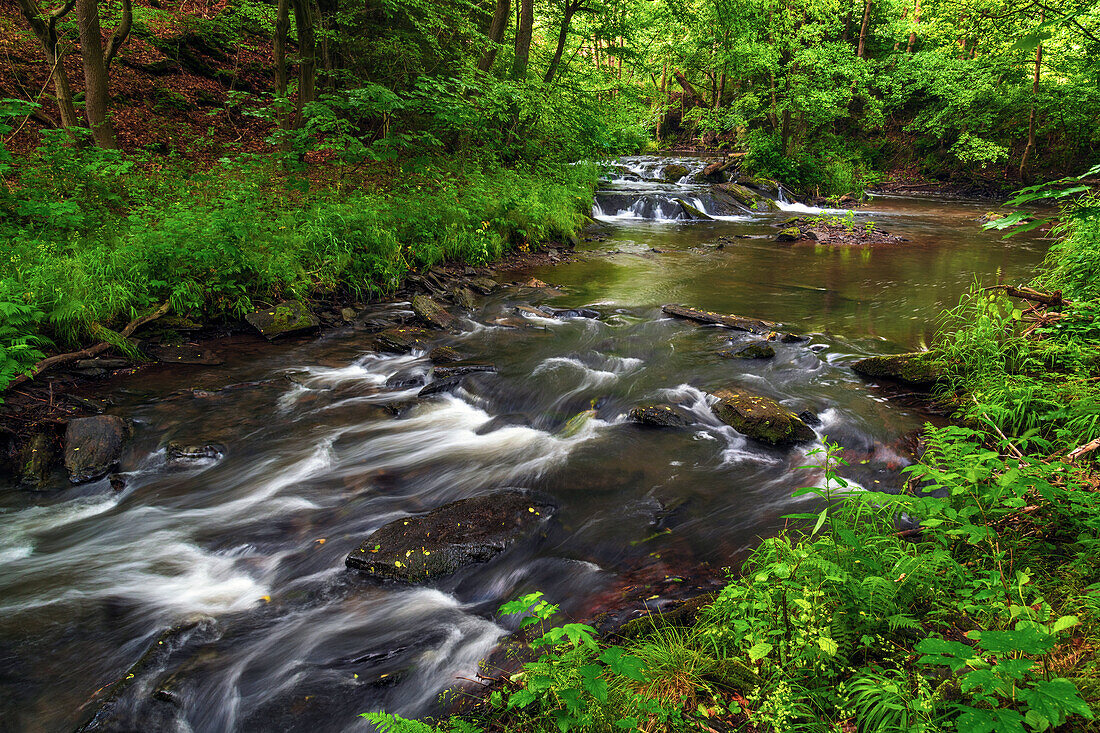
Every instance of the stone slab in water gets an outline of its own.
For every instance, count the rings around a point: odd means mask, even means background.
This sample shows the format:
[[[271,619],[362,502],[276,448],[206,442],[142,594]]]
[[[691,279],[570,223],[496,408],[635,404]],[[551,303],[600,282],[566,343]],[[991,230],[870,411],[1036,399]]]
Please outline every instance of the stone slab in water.
[[[284,301],[271,308],[267,308],[256,311],[245,316],[245,320],[269,340],[290,334],[303,332],[317,328],[320,322],[318,318],[308,310],[304,304],[298,301]]]
[[[786,446],[814,440],[817,434],[796,415],[775,401],[749,392],[721,389],[712,393],[720,401],[711,408],[718,418],[739,432],[753,439],[775,446]]]
[[[224,362],[215,356],[208,350],[198,346],[188,345],[175,345],[151,344],[143,348],[146,354],[161,363],[168,363],[194,365],[219,365]]]
[[[414,350],[427,350],[430,345],[430,341],[433,335],[424,329],[412,327],[397,327],[383,331],[376,336],[376,343],[382,350],[399,353],[407,353]]]
[[[463,361],[465,357],[457,350],[449,346],[440,346],[432,349],[427,356],[434,364],[448,364]]]
[[[921,388],[929,388],[943,378],[943,364],[926,352],[914,352],[894,355],[868,357],[852,364],[853,371],[865,376],[876,378],[887,378]]]
[[[370,535],[361,546],[346,556],[347,566],[379,579],[391,579],[409,582],[422,582],[449,575],[468,565],[486,562],[503,552],[516,542],[537,532],[554,513],[554,507],[524,491],[509,490],[461,500],[447,504],[422,515],[407,517],[390,522]]]
[[[431,298],[425,295],[415,295],[411,301],[411,308],[420,320],[435,328],[446,330],[452,327],[456,319],[441,305]]]
[[[776,324],[763,320],[747,318],[735,315],[725,315],[691,308],[679,305],[672,304],[663,306],[663,312],[672,316],[705,324],[717,325],[733,329],[757,333],[768,333],[772,331]]]
[[[124,444],[131,432],[129,423],[121,417],[110,415],[102,415],[91,417],[74,419],[69,422],[64,437],[64,464],[72,483],[82,483],[102,478],[117,464]]]

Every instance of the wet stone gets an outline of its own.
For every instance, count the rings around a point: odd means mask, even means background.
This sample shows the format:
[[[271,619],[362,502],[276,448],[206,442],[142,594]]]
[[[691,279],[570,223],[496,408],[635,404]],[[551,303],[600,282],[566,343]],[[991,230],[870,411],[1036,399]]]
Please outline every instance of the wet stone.
[[[720,401],[711,408],[718,418],[739,432],[753,439],[776,446],[786,446],[814,440],[816,435],[812,429],[796,415],[771,399],[744,391],[722,389],[712,392]]]
[[[635,407],[629,412],[629,419],[633,422],[646,426],[679,428],[691,425],[693,421],[682,411],[670,405],[651,405]]]
[[[399,353],[407,353],[414,350],[427,350],[432,334],[424,329],[412,327],[397,327],[383,331],[376,336],[376,341],[381,350]]]
[[[466,375],[449,376],[443,379],[438,379],[424,386],[418,393],[417,397],[426,397],[438,394],[453,392],[462,386]]]
[[[776,353],[774,347],[765,342],[759,341],[719,352],[719,355],[726,358],[743,359],[752,360],[773,358]]]
[[[497,368],[493,364],[476,362],[458,362],[444,366],[436,367],[433,372],[434,377],[438,379],[445,379],[480,372],[496,372]]]
[[[668,315],[703,324],[721,326],[732,329],[764,334],[771,332],[776,324],[764,320],[747,318],[735,315],[727,315],[704,311],[679,305],[671,304],[663,306],[662,311]]]
[[[468,281],[471,288],[482,295],[489,295],[499,288],[499,284],[490,278],[486,277],[476,277]]]
[[[441,346],[432,349],[428,354],[428,358],[435,364],[449,364],[461,361],[465,358],[461,353],[452,347],[446,346]]]
[[[412,297],[411,304],[412,309],[420,320],[431,326],[442,330],[446,330],[452,327],[456,319],[441,305],[430,297],[422,295]]]
[[[421,515],[394,520],[371,534],[360,547],[346,557],[346,565],[377,579],[391,579],[409,582],[424,582],[451,574],[468,565],[487,562],[521,539],[535,534],[554,513],[553,506],[523,491],[509,490],[456,501]]]
[[[451,289],[450,293],[456,304],[466,310],[471,311],[477,309],[477,298],[473,291],[466,287],[456,287]]]
[[[245,320],[270,341],[282,336],[308,331],[317,328],[320,323],[319,319],[309,311],[305,304],[298,301],[284,301],[271,308],[267,308],[256,311],[245,316]]]
[[[121,454],[124,443],[131,433],[130,424],[121,417],[109,415],[73,419],[69,422],[64,437],[64,463],[72,483],[82,483],[102,478],[116,465]]]
[[[944,365],[927,352],[914,352],[887,356],[875,356],[862,359],[851,365],[854,372],[868,377],[890,379],[921,388],[929,388],[942,379]]]
[[[206,444],[191,444],[182,442],[172,441],[166,447],[166,456],[168,460],[175,462],[185,462],[205,460],[218,460],[224,455],[224,446],[212,443]]]
[[[25,489],[40,490],[44,488],[46,484],[50,468],[56,453],[54,436],[46,433],[41,432],[34,435],[24,447],[20,456],[20,486]]]

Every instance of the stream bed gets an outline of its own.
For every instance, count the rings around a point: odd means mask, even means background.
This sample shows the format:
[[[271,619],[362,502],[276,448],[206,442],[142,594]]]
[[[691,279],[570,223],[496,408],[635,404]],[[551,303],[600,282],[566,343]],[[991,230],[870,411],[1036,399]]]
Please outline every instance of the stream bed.
[[[1027,281],[1046,250],[1043,241],[982,231],[977,219],[991,204],[882,195],[854,213],[857,227],[868,220],[908,241],[874,248],[776,243],[777,223],[816,210],[779,198],[778,211],[683,218],[669,201],[680,198],[707,212],[706,185],[653,182],[652,173],[672,161],[700,170],[702,161],[632,158],[621,162],[636,173],[608,182],[593,211],[603,226],[574,261],[499,274],[502,281],[538,278],[557,288],[505,287],[484,298],[453,333],[438,340],[498,370],[475,375],[455,391],[416,401],[433,368],[424,353],[386,354],[370,349],[372,322],[407,311],[407,303],[374,306],[348,327],[278,345],[240,334],[210,345],[225,361],[219,367],[153,367],[107,385],[110,412],[133,420],[136,432],[122,459],[125,488],[116,492],[106,480],[71,487],[60,473],[52,491],[34,493],[0,485],[0,730],[67,731],[85,721],[97,706],[96,693],[145,660],[96,729],[156,731],[369,731],[357,714],[382,709],[415,717],[438,709],[440,693],[468,676],[511,628],[494,613],[501,603],[536,588],[571,614],[582,615],[639,567],[660,578],[734,565],[792,509],[791,491],[820,479],[801,467],[825,434],[856,457],[853,478],[859,485],[895,488],[907,459],[898,442],[927,418],[859,378],[846,366],[860,356],[919,348],[932,338],[941,309],[954,305],[974,280]],[[395,519],[502,487],[522,487],[552,498],[559,510],[545,537],[420,587],[373,582],[346,568],[343,559],[373,531]],[[713,418],[706,393],[725,386],[746,388],[818,417],[818,442],[780,451],[751,441]],[[775,321],[809,340],[776,344],[772,359],[725,359],[716,353],[751,336],[666,317],[660,307],[669,303]],[[695,420],[687,430],[647,430],[626,419],[631,407],[675,403]],[[169,458],[164,447],[172,440],[222,446],[219,456],[181,462]],[[595,309],[600,318],[553,318],[516,312],[516,305]],[[396,417],[385,407],[415,400]]]

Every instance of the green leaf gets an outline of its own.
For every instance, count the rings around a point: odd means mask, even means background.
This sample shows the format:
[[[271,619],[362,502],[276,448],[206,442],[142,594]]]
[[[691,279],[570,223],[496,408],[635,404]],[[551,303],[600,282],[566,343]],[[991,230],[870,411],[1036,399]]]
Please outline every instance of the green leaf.
[[[773,649],[773,645],[766,642],[759,642],[749,649],[748,653],[751,660],[754,662],[758,661],[768,656]]]

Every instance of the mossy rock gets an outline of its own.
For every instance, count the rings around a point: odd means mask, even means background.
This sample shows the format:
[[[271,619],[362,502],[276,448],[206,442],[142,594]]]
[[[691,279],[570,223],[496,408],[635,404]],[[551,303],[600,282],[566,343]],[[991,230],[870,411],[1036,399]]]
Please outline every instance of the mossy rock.
[[[430,326],[443,330],[450,329],[456,319],[440,304],[427,295],[415,295],[411,301],[411,308],[420,320]]]
[[[776,181],[762,177],[741,178],[742,182],[767,194],[773,197],[778,197],[780,186]]]
[[[928,352],[913,352],[894,355],[876,356],[861,359],[850,366],[854,372],[868,377],[889,379],[925,389],[929,388],[944,379],[944,363]]]
[[[629,414],[629,418],[632,422],[651,427],[674,428],[688,427],[693,422],[684,412],[670,405],[661,404],[657,405],[640,406],[632,409]]]
[[[682,602],[675,605],[667,611],[649,614],[627,621],[614,633],[623,639],[638,639],[664,628],[687,628],[695,624],[704,609],[713,604],[717,599],[718,593],[708,593]]]
[[[776,237],[776,242],[794,242],[799,240],[802,236],[801,230],[797,226],[793,226],[782,229]]]
[[[452,502],[424,514],[394,520],[368,536],[361,546],[347,556],[346,565],[378,579],[390,579],[408,582],[423,582],[449,575],[466,566],[487,561],[503,552],[520,539],[535,534],[554,513],[555,507],[521,490],[507,490]]]
[[[690,169],[684,165],[676,164],[665,165],[661,172],[662,179],[666,182],[675,183],[690,173]]]
[[[750,209],[754,209],[759,201],[763,198],[760,194],[744,186],[737,183],[717,184],[714,188],[732,197],[740,204]]]
[[[713,220],[713,217],[681,198],[676,198],[675,200],[683,209],[687,213],[691,219],[700,220]]]
[[[711,408],[718,418],[739,432],[755,440],[775,446],[786,446],[814,440],[817,434],[795,414],[769,398],[743,391],[721,389],[712,393],[720,400]]]
[[[284,301],[271,308],[267,308],[256,311],[245,316],[245,320],[269,340],[273,340],[282,336],[314,329],[319,326],[319,319],[309,311],[305,304],[299,301]]]

